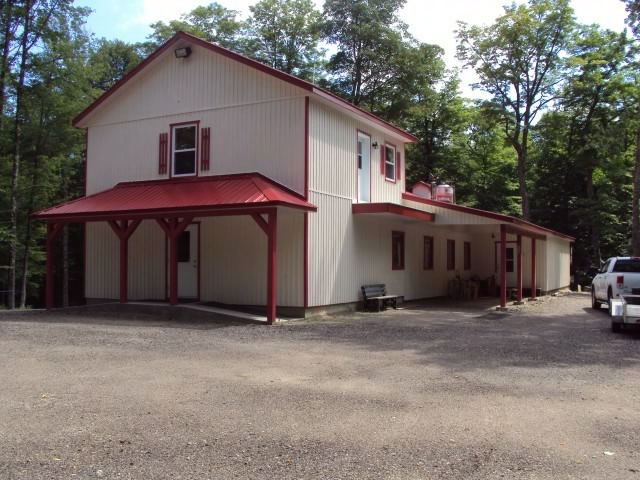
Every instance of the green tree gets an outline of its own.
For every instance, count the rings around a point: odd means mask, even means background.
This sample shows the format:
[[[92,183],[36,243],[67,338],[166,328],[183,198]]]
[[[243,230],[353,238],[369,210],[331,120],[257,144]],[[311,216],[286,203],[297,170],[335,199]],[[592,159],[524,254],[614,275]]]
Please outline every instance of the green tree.
[[[541,224],[570,234],[577,238],[574,250],[574,263],[576,278],[580,283],[588,279],[604,255],[618,254],[626,250],[629,227],[630,161],[627,154],[629,133],[633,127],[631,94],[633,84],[629,69],[629,43],[624,34],[599,30],[595,25],[578,29],[570,54],[567,79],[556,111],[546,113],[535,127],[533,135],[533,186],[532,219]]]
[[[246,53],[264,63],[287,73],[293,74],[316,82],[321,68],[322,51],[317,47],[321,36],[321,13],[315,9],[312,0],[262,0],[250,7],[251,14],[246,23]]]
[[[120,40],[108,40],[103,38],[97,41],[96,45],[92,47],[88,63],[89,73],[88,77],[92,88],[96,89],[100,93],[106,91],[138,64],[143,58],[143,46],[128,44]]]
[[[638,123],[635,138],[635,156],[633,182],[632,207],[632,254],[635,256],[640,256],[640,123]],[[626,22],[631,28],[635,38],[636,42],[640,41],[640,0],[622,0],[625,4],[628,15]]]
[[[516,151],[518,160],[517,171],[523,218],[530,218],[527,178],[529,133],[537,115],[557,98],[558,89],[562,79],[562,53],[566,49],[574,27],[574,16],[568,0],[529,0],[528,5],[512,5],[504,7],[505,13],[496,19],[495,23],[487,27],[470,26],[460,22],[458,33],[458,57],[466,66],[474,69],[480,80],[476,86],[489,94],[501,112],[505,136]]]
[[[153,31],[148,37],[151,43],[150,47],[154,48],[163,43],[179,31],[190,33],[211,42],[215,42],[226,48],[239,51],[242,28],[242,22],[237,18],[239,12],[226,8],[217,2],[213,2],[207,6],[198,6],[190,12],[182,15],[179,20],[173,20],[168,23],[159,21],[150,25]]]
[[[406,27],[399,19],[398,12],[405,5],[405,0],[326,0],[324,7],[325,24],[324,29],[325,40],[337,48],[336,53],[330,58],[327,68],[332,89],[356,105],[362,106],[375,112],[380,99],[388,96],[388,92],[396,87],[398,79],[404,75],[399,69],[409,54],[404,42],[409,39]]]

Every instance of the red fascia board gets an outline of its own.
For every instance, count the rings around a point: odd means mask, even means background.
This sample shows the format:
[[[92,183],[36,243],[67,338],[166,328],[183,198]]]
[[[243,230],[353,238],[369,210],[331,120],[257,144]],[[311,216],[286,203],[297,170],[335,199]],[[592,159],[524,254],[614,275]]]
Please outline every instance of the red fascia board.
[[[433,222],[435,218],[435,214],[400,205],[389,203],[364,203],[360,204],[352,204],[352,214],[369,214],[386,213],[398,215],[424,221],[429,222]]]
[[[411,193],[406,192],[402,194],[402,198],[407,200],[448,209],[492,219],[513,224],[522,226],[526,229],[532,229],[572,241],[576,241],[574,237],[537,225],[527,221],[506,215],[500,214],[466,206],[456,204],[452,204],[424,198]]]
[[[249,204],[226,204],[218,206],[184,207],[170,209],[164,208],[132,210],[115,210],[100,212],[94,214],[83,212],[58,214],[54,213],[48,214],[39,212],[32,214],[33,217],[63,223],[120,220],[149,219],[191,216],[196,217],[265,214],[275,207],[283,207],[307,211],[317,211],[317,207],[286,203],[286,202],[275,201]]]
[[[409,142],[417,142],[417,137],[391,124],[371,113],[365,111],[343,99],[311,83],[276,69],[217,45],[185,32],[178,32],[163,44],[84,110],[73,119],[72,125],[75,126],[93,111],[142,70],[180,40],[187,40],[197,45],[279,79],[307,91],[315,94],[330,101],[338,106],[358,115],[369,119],[380,125],[393,131],[400,135]]]

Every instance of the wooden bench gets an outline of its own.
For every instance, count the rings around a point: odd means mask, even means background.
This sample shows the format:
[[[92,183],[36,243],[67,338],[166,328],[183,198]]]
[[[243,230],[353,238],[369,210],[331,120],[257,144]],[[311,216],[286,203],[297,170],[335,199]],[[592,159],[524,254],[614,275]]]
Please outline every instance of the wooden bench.
[[[378,312],[390,305],[395,309],[397,308],[397,300],[403,296],[399,295],[391,295],[387,294],[385,284],[373,284],[371,285],[363,285],[361,289],[363,297],[365,310],[370,306],[374,306]]]

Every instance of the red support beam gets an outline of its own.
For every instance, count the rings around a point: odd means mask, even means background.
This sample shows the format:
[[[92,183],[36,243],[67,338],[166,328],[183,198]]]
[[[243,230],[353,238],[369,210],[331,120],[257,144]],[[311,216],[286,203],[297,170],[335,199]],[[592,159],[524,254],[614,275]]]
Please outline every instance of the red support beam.
[[[523,287],[522,256],[522,236],[518,234],[517,237],[517,246],[516,251],[517,257],[516,262],[517,266],[516,293],[518,302],[521,302],[523,298],[522,287]]]
[[[506,281],[506,232],[505,225],[501,225],[500,232],[500,259],[501,257],[500,266],[500,306],[504,308],[506,305],[507,290]]]
[[[169,301],[170,305],[176,305],[178,302],[178,276],[177,253],[177,238],[186,228],[193,221],[193,217],[184,217],[181,221],[178,217],[164,218],[160,218],[156,219],[157,222],[167,235],[169,246]]]
[[[61,230],[64,224],[48,222],[47,227],[46,256],[46,282],[45,305],[47,310],[53,309],[55,305],[54,298],[54,254],[53,250],[54,242]]]
[[[251,215],[254,220],[263,231],[266,235],[269,235],[269,230],[268,221],[265,221],[261,214],[256,213]]]
[[[275,322],[276,318],[277,284],[277,211],[275,209],[268,214],[268,257],[267,280],[267,323],[271,325]]]
[[[531,261],[531,298],[536,298],[537,294],[537,290],[536,285],[537,281],[536,274],[536,238],[531,237],[531,256],[532,254]]]
[[[119,238],[120,242],[119,265],[119,299],[120,303],[128,303],[128,241],[130,237],[134,232],[141,222],[140,218],[129,222],[129,220],[122,220],[118,221],[112,220],[108,222],[112,229]]]

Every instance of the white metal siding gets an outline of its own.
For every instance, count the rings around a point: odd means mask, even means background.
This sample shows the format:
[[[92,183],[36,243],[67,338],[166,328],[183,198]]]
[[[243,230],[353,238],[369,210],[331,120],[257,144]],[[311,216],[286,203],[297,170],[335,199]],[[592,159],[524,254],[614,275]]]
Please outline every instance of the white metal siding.
[[[164,299],[166,286],[166,245],[165,234],[155,220],[144,220],[129,239],[128,288],[128,295],[131,300]]]
[[[155,221],[147,220],[140,224],[129,240],[128,257],[128,296],[130,300],[157,299],[165,299],[165,235]],[[86,261],[86,298],[111,299],[119,299],[119,239],[106,222],[92,222],[87,224],[86,233],[87,250]]]
[[[262,305],[266,304],[267,248],[267,237],[251,217],[245,216],[235,217],[215,217],[202,219],[201,246],[201,300],[233,304]],[[304,262],[303,213],[287,213],[280,211],[278,215],[277,247],[278,267],[277,304],[281,306],[303,306],[304,284],[303,280]]]
[[[199,46],[192,46],[192,55],[185,59],[176,59],[172,50],[165,52],[114,93],[111,98],[85,119],[84,123],[91,125],[101,125],[179,114],[185,112],[205,111],[213,108],[232,107],[277,99],[304,95],[305,91],[291,84],[207,49]]]
[[[474,252],[474,239],[471,232],[455,231],[422,222],[388,216],[352,215],[350,200],[312,192],[310,201],[318,206],[318,213],[310,214],[309,229],[310,246],[309,253],[310,307],[359,301],[360,287],[365,284],[385,283],[389,292],[402,295],[407,299],[414,299],[446,295],[448,280],[459,274],[464,278],[470,277],[472,273],[463,271],[463,241],[470,241]],[[391,262],[391,239],[393,230],[405,232],[405,270],[393,270]],[[434,237],[434,270],[423,270],[423,244],[425,235]],[[446,271],[446,239],[454,239],[456,243],[456,270]]]
[[[85,270],[86,274],[85,285],[85,294],[87,298],[106,299],[114,299],[119,298],[119,241],[117,236],[106,222],[86,223],[86,249]]]
[[[216,175],[257,171],[300,193],[304,191],[304,129],[305,100],[303,91],[284,82],[211,52],[197,48],[189,58],[182,62],[170,55],[151,66],[119,91],[94,115],[88,118],[87,194],[91,194],[111,187],[118,182],[169,178],[158,174],[158,138],[160,133],[170,133],[170,124],[199,120],[201,128],[211,128],[211,170],[200,174]]]
[[[357,202],[357,134],[359,130],[371,135],[371,144],[378,143],[378,149],[371,148],[371,202],[389,202],[401,204],[401,195],[404,190],[404,146],[396,141],[389,140],[380,132],[336,110],[319,103],[311,99],[309,110],[309,189],[317,193],[333,195]],[[386,141],[395,144],[401,155],[401,180],[395,183],[386,181],[381,171],[381,147]]]
[[[547,291],[551,291],[563,288],[569,287],[570,283],[570,242],[556,237],[549,237],[547,241],[546,261],[547,267]]]

